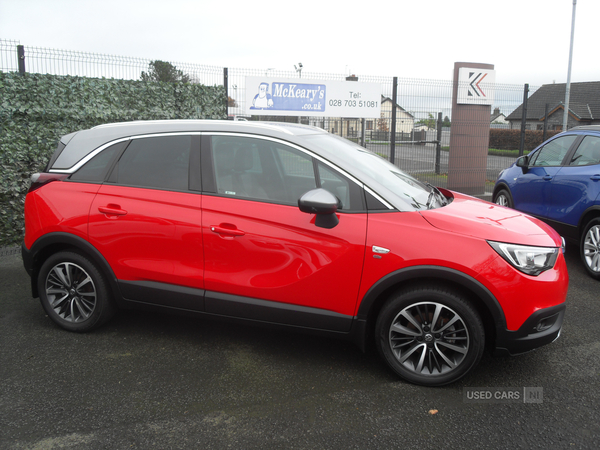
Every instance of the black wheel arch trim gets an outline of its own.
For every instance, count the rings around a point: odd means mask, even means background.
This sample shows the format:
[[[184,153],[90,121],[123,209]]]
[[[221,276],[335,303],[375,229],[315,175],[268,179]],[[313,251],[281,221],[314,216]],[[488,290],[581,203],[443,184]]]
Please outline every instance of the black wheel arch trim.
[[[581,215],[578,225],[579,235],[581,236],[585,230],[585,228],[590,219],[585,220],[583,219],[591,213],[595,214],[594,215],[594,219],[600,217],[600,205],[593,205],[586,209]]]
[[[496,332],[506,329],[506,321],[504,313],[499,303],[495,297],[482,283],[470,276],[457,270],[439,266],[426,265],[424,266],[415,266],[401,269],[384,276],[369,289],[363,298],[357,314],[357,319],[367,321],[374,305],[375,305],[382,294],[396,286],[400,286],[404,283],[421,279],[430,282],[436,280],[449,282],[453,284],[458,285],[464,290],[468,291],[480,300],[491,316]]]
[[[81,237],[70,233],[61,232],[47,233],[34,242],[30,249],[26,248],[25,243],[22,244],[22,255],[25,268],[31,279],[32,297],[39,297],[37,286],[37,275],[42,263],[39,258],[47,248],[54,245],[65,246],[65,250],[73,249],[78,252],[91,259],[91,261],[97,265],[101,272],[105,277],[110,289],[112,293],[112,298],[119,302],[121,295],[115,274],[103,255],[88,241]]]
[[[510,190],[510,189],[506,183],[502,182],[499,182],[494,188],[492,196],[492,201],[496,195],[497,195],[499,191],[503,189],[507,191],[511,196],[512,198],[512,194]]]

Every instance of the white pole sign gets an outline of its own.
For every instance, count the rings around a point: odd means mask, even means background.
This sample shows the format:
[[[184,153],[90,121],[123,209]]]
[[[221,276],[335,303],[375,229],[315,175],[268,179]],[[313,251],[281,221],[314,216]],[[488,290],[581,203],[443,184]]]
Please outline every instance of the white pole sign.
[[[335,117],[368,118],[379,118],[381,106],[381,85],[377,83],[363,83],[351,81],[341,82],[306,79],[277,79],[265,77],[246,77],[245,113],[251,115],[308,116]]]
[[[464,104],[492,105],[494,101],[495,87],[495,70],[475,69],[477,68],[459,67],[458,83],[457,104]]]

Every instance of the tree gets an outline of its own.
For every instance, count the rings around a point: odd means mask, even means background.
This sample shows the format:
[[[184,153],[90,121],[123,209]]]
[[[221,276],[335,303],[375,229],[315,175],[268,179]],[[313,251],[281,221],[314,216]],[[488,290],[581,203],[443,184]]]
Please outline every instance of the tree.
[[[384,117],[384,113],[381,113],[381,116],[377,123],[377,128],[379,131],[383,131],[385,132],[389,131],[389,129],[386,118]]]
[[[141,80],[146,81],[178,82],[188,83],[191,81],[189,75],[183,73],[183,71],[179,70],[175,66],[168,62],[157,60],[149,62],[148,72],[141,71]]]
[[[451,124],[450,120],[448,116],[445,116],[443,120],[442,126],[445,127],[450,127],[451,125]]]
[[[229,96],[228,97],[228,106],[231,107],[236,107],[238,106],[236,100]]]
[[[436,120],[432,114],[428,112],[428,118],[426,119],[422,119],[417,122],[416,125],[424,125],[431,129],[435,129],[436,127]]]

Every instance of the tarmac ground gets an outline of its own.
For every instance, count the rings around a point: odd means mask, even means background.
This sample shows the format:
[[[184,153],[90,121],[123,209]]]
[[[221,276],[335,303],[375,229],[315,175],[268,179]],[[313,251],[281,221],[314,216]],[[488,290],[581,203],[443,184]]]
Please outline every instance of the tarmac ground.
[[[518,357],[495,358],[485,354],[479,366],[459,382],[442,388],[422,388],[397,379],[374,352],[364,354],[351,343],[207,320],[123,310],[100,330],[83,335],[60,330],[45,315],[37,299],[30,296],[30,283],[18,253],[5,252],[0,258],[0,449],[179,449],[268,448],[272,449],[459,448],[600,448],[600,323],[599,283],[586,275],[575,247],[568,247],[566,256],[570,277],[567,311],[561,337],[552,344]],[[476,391],[482,401],[473,400]]]

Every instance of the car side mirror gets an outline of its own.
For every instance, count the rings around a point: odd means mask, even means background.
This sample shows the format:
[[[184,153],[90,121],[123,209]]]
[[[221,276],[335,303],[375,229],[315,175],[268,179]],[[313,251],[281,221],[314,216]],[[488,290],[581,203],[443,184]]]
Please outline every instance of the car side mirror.
[[[516,160],[516,166],[521,168],[524,174],[525,173],[526,173],[529,167],[529,156],[525,155],[520,157]]]
[[[338,206],[338,199],[328,191],[322,188],[307,191],[298,201],[298,207],[303,212],[316,215],[315,225],[318,227],[330,229],[335,227],[339,222],[336,213]]]

